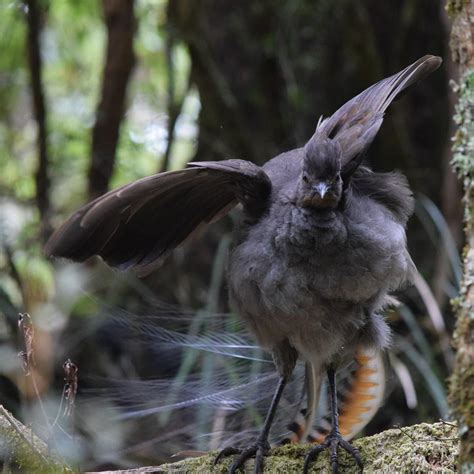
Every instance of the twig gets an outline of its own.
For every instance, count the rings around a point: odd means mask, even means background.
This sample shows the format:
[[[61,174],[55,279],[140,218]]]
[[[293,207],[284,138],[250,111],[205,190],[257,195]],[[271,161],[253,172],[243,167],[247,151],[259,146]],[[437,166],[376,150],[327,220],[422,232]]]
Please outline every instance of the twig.
[[[34,333],[34,327],[30,315],[27,313],[20,313],[18,320],[18,327],[23,338],[24,346],[24,350],[18,354],[22,361],[22,366],[26,376],[31,376],[34,391],[47,427],[52,436],[52,429],[45,409],[42,400],[41,396],[32,367],[35,365],[35,361],[33,345]]]
[[[455,423],[450,423],[442,419],[438,419],[440,420],[438,421],[444,425],[451,426],[449,427],[457,428],[457,424]]]
[[[458,439],[457,437],[447,438],[439,438],[433,435],[434,439],[430,438],[424,438],[416,439],[405,431],[403,428],[398,425],[394,425],[394,428],[398,429],[399,431],[413,441],[414,443],[419,442],[441,442],[457,440]],[[456,425],[451,425],[453,424],[446,423],[448,425],[453,426],[451,427],[456,427]],[[441,423],[445,424],[445,423],[444,421],[440,420]]]
[[[35,372],[32,368],[35,364],[35,359],[33,346],[34,334],[34,327],[30,315],[27,313],[19,313],[18,326],[24,342],[24,350],[18,354],[22,361],[22,366],[26,376],[30,376],[35,394],[49,434],[49,440],[52,440],[57,453],[63,463],[66,463],[65,459],[61,456],[58,444],[41,397],[41,394],[36,381]]]
[[[66,381],[64,393],[67,403],[66,407],[64,411],[64,416],[68,417],[72,415],[74,410],[75,404],[75,400],[77,392],[78,386],[78,368],[69,358],[63,363],[63,368],[65,375],[65,381]]]
[[[395,425],[394,427],[399,430],[399,431],[410,439],[414,442],[416,442],[416,440],[410,435],[405,431],[404,431],[400,425]]]

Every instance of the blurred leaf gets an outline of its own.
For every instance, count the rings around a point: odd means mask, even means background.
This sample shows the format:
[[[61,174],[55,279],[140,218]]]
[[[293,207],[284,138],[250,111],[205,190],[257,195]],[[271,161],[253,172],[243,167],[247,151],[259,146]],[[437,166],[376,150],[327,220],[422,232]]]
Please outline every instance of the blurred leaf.
[[[441,418],[446,419],[449,415],[449,408],[447,402],[446,392],[442,382],[437,377],[425,359],[406,338],[397,337],[396,341],[396,345],[416,369],[425,382],[429,393],[436,405]]]

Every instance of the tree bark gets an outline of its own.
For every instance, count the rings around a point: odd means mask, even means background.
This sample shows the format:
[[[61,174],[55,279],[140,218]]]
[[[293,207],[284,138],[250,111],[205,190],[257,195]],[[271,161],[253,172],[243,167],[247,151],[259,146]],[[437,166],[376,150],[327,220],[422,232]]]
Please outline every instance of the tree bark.
[[[43,240],[47,238],[50,230],[49,217],[50,204],[49,189],[50,185],[48,165],[47,118],[42,77],[42,60],[40,52],[41,18],[41,12],[36,0],[26,0],[27,36],[27,46],[31,91],[33,102],[33,109],[37,127],[37,135],[38,163],[35,175],[36,191],[36,204],[39,211],[41,222],[40,233]]]
[[[460,472],[472,472],[474,468],[474,138],[474,0],[449,0],[446,6],[453,20],[451,39],[452,58],[459,68],[458,99],[455,116],[457,128],[454,138],[454,150],[453,166],[462,180],[464,188],[465,226],[466,247],[464,253],[464,272],[461,293],[456,302],[457,320],[454,336],[454,342],[456,349],[456,361],[450,385],[450,399],[452,408],[459,423],[459,431],[461,442],[459,465]]]
[[[134,0],[102,0],[103,10],[108,35],[105,65],[103,76],[101,97],[96,114],[96,119],[92,134],[92,155],[88,178],[88,190],[90,198],[94,198],[105,193],[108,189],[114,166],[121,122],[123,117],[126,99],[126,91],[135,61],[133,46],[133,40],[136,27],[136,22],[134,14]]]

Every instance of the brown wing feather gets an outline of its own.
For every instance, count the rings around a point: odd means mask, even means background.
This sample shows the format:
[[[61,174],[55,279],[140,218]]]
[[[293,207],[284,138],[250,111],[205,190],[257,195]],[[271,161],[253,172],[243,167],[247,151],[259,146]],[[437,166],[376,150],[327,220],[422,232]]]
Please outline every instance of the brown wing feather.
[[[83,207],[72,216],[54,233],[45,246],[45,252],[50,255],[81,261],[98,254],[110,265],[123,269],[133,268],[139,275],[149,273],[176,247],[182,243],[199,228],[224,215],[240,200],[251,210],[261,207],[266,202],[271,186],[268,176],[257,166],[241,160],[231,160],[219,162],[211,162],[184,170],[159,174],[139,180],[108,193]],[[239,165],[243,171],[239,172]]]

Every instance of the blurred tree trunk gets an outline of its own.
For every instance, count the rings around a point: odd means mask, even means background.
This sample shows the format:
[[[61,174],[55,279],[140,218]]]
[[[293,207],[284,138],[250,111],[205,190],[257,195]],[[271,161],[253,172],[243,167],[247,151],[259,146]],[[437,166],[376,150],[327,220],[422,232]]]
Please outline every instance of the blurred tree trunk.
[[[88,190],[90,198],[94,198],[106,192],[113,172],[120,127],[124,112],[127,87],[135,61],[133,46],[133,40],[136,27],[134,12],[134,0],[102,0],[104,18],[108,33],[107,47],[103,77],[101,97],[96,114],[96,120],[92,134],[92,155],[88,178]]]
[[[33,109],[37,127],[38,166],[35,174],[36,192],[36,203],[39,211],[41,222],[40,233],[43,240],[47,238],[50,231],[49,214],[50,207],[49,188],[48,154],[47,131],[47,118],[42,77],[42,60],[40,50],[41,20],[41,9],[36,0],[26,0],[26,14],[28,31],[27,42],[28,61],[30,76],[31,91],[33,102]]]
[[[186,90],[180,97],[176,90],[176,69],[174,59],[174,51],[176,44],[176,33],[175,29],[171,23],[166,22],[166,31],[165,54],[167,74],[167,114],[168,118],[167,125],[167,142],[164,154],[157,171],[160,172],[168,171],[170,163],[172,150],[174,142],[177,122],[182,110],[187,93],[191,86],[191,82],[188,77],[188,82]]]
[[[461,443],[459,472],[471,472],[474,468],[474,139],[474,0],[449,0],[446,6],[453,19],[451,38],[452,58],[459,68],[458,99],[455,117],[457,128],[454,138],[454,154],[453,165],[464,184],[465,226],[466,246],[464,254],[464,273],[461,294],[457,303],[457,321],[454,339],[456,350],[456,361],[453,375],[451,379],[450,394],[451,405],[458,420]]]

